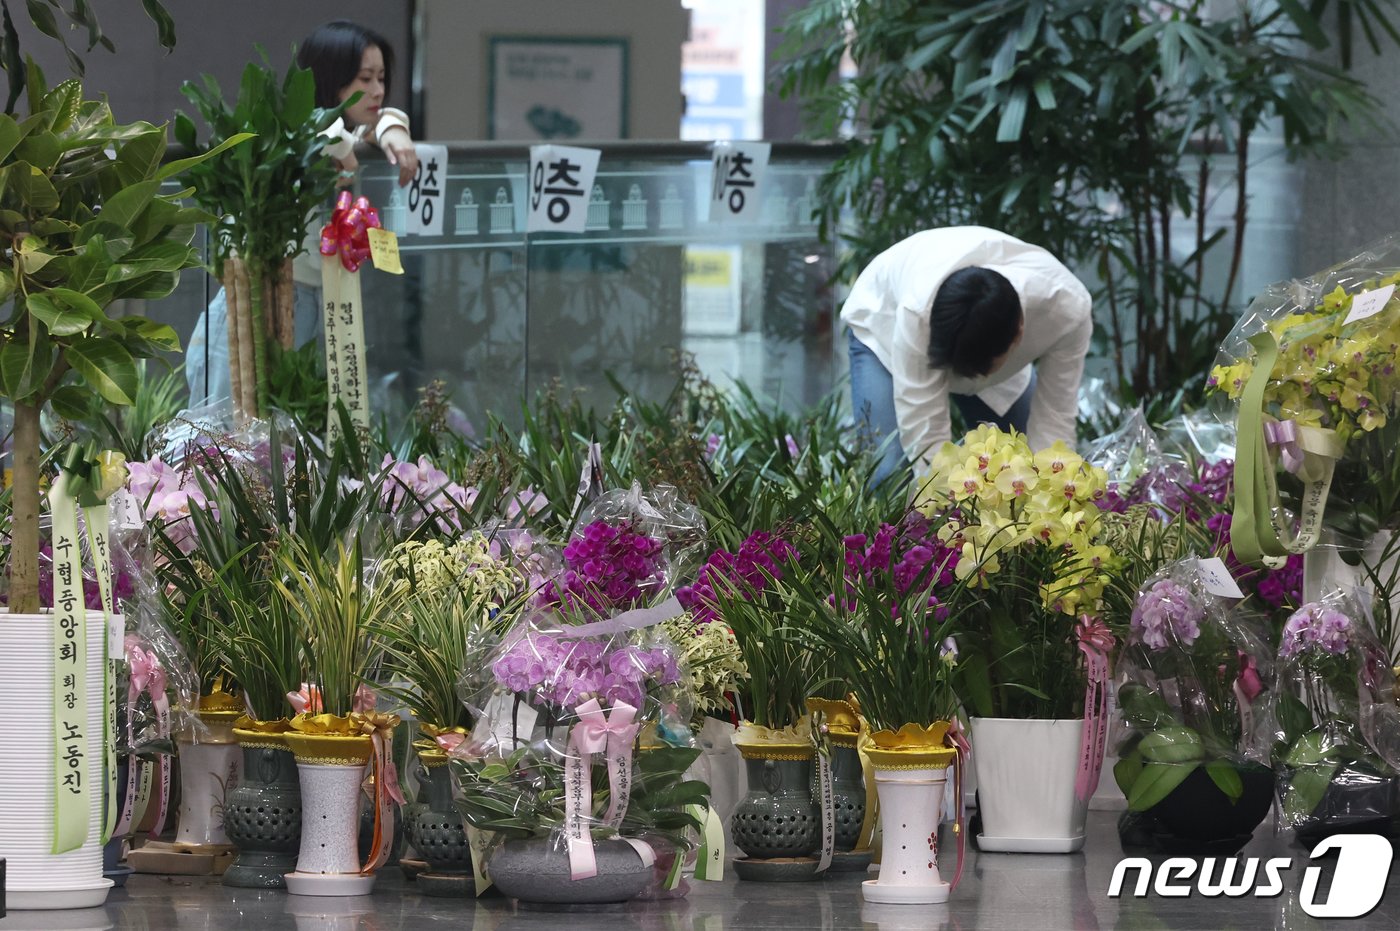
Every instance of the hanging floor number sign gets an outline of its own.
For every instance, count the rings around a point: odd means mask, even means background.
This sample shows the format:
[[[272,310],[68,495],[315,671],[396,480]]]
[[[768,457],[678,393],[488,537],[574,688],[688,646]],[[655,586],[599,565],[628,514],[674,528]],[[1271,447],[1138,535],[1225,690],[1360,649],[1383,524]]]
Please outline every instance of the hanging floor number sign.
[[[545,232],[582,233],[586,229],[588,206],[601,156],[601,150],[555,145],[535,145],[530,147],[527,233]]]

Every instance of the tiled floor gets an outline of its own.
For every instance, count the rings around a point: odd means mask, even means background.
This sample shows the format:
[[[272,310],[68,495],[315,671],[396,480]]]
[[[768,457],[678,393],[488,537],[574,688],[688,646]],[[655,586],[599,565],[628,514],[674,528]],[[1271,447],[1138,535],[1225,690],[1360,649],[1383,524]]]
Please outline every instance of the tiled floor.
[[[494,896],[468,901],[425,898],[394,869],[385,870],[373,895],[356,899],[319,899],[228,889],[208,880],[136,876],[102,908],[68,912],[15,913],[0,922],[0,931],[27,929],[180,929],[184,931],[280,931],[428,931],[433,928],[490,931],[545,929],[628,931],[734,931],[738,929],[861,929],[865,931],[941,931],[961,928],[1036,931],[1111,929],[1282,929],[1298,931],[1315,928],[1392,929],[1400,926],[1400,873],[1392,869],[1387,895],[1370,915],[1355,921],[1323,921],[1309,917],[1298,903],[1298,891],[1308,859],[1306,850],[1281,844],[1263,828],[1244,854],[1293,857],[1293,867],[1282,875],[1289,889],[1278,897],[1109,899],[1106,893],[1121,853],[1111,812],[1092,812],[1087,852],[1068,856],[972,854],[962,883],[947,906],[870,906],[860,899],[861,874],[833,874],[822,882],[794,885],[743,883],[730,876],[721,883],[694,883],[685,900],[570,910],[544,910],[518,906]],[[1322,863],[1323,890],[1330,884],[1331,864]]]

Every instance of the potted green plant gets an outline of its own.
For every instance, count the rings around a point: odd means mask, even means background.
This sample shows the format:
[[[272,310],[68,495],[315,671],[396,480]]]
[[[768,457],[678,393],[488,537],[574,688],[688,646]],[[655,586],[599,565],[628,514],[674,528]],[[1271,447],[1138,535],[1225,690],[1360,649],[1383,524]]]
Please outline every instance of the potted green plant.
[[[205,74],[202,83],[186,82],[182,90],[209,128],[209,139],[201,144],[194,121],[182,113],[175,116],[175,138],[192,153],[220,147],[225,140],[250,132],[257,136],[216,171],[193,165],[186,176],[196,188],[197,201],[223,220],[214,230],[214,270],[223,283],[228,304],[230,371],[235,412],[244,417],[265,417],[273,389],[269,381],[284,351],[294,350],[292,259],[304,249],[309,219],[334,191],[338,172],[322,151],[327,140],[323,134],[339,117],[345,104],[330,108],[316,107],[314,74],[293,62],[282,80],[272,71],[264,53],[263,63],[249,62],[242,75],[236,100],[230,107],[213,77]]]
[[[359,540],[354,545],[336,544],[326,556],[296,538],[287,538],[276,551],[273,578],[274,595],[285,600],[294,619],[308,675],[307,710],[294,716],[285,739],[296,757],[302,793],[302,840],[295,871],[286,877],[288,891],[299,895],[365,895],[372,891],[377,869],[387,860],[393,832],[392,804],[401,803],[389,745],[399,716],[379,714],[365,693],[383,651],[374,630],[403,609],[404,585],[375,579],[367,573]],[[368,862],[362,865],[358,853],[361,784],[367,764],[373,764],[375,779],[373,841]]]
[[[959,553],[955,577],[967,581],[948,596],[961,656],[956,668],[958,690],[970,715],[983,834],[977,842],[984,851],[1072,852],[1082,847],[1088,799],[1097,783],[1107,725],[1108,660],[1115,640],[1100,618],[1102,596],[1116,555],[1102,543],[1102,519],[1094,502],[1104,491],[1106,475],[1060,443],[1034,454],[1022,436],[984,425],[969,433],[960,445],[944,444],[921,495],[924,509],[944,525],[940,533]]]
[[[110,317],[106,308],[122,298],[159,299],[174,290],[181,270],[199,265],[198,253],[189,246],[196,225],[209,219],[205,212],[181,206],[179,193],[161,194],[163,180],[248,138],[240,135],[190,161],[164,164],[165,131],[148,123],[117,124],[105,102],[84,100],[80,83],[68,80],[50,90],[32,62],[27,72],[28,117],[0,113],[0,235],[4,253],[0,269],[0,301],[12,306],[0,329],[0,396],[13,403],[15,414],[10,534],[8,616],[0,627],[5,659],[0,661],[0,701],[30,708],[44,738],[4,735],[14,745],[48,745],[54,730],[52,703],[8,693],[27,686],[7,663],[21,662],[19,645],[39,646],[52,673],[60,642],[54,618],[39,614],[38,570],[41,461],[40,413],[48,403],[65,416],[80,418],[95,394],[111,404],[130,404],[136,392],[136,359],[179,349],[172,328],[138,317]],[[100,623],[87,623],[78,647],[82,656],[97,662],[83,711],[97,723],[89,728],[87,784],[102,785],[104,631]],[[22,890],[26,871],[46,874],[47,843],[33,855],[5,846],[13,889]],[[97,814],[89,825],[87,846],[100,849],[100,792]],[[98,853],[89,898],[103,896]],[[3,776],[0,793],[17,799],[21,792]],[[36,771],[29,779],[54,778]]]
[[[679,877],[680,855],[692,845],[687,832],[703,829],[708,789],[684,774],[699,756],[699,749],[637,739],[647,725],[659,722],[662,738],[678,739],[666,728],[666,693],[681,677],[671,647],[650,643],[645,631],[593,635],[576,622],[591,617],[591,608],[563,613],[564,624],[541,619],[516,625],[479,664],[484,678],[478,688],[480,711],[472,737],[453,748],[453,771],[460,790],[458,806],[469,825],[494,836],[486,860],[486,874],[505,894],[531,902],[588,904],[626,901],[651,887],[656,866],[669,856],[673,880]]]
[[[514,624],[526,603],[526,580],[512,566],[491,556],[490,541],[480,533],[470,533],[454,541],[410,540],[396,546],[383,564],[388,578],[407,580],[410,587],[402,613],[385,618],[375,631],[384,651],[381,691],[403,703],[412,712],[423,738],[415,743],[418,759],[428,777],[415,812],[405,820],[407,838],[427,863],[427,871],[417,876],[423,894],[468,895],[472,888],[471,852],[461,815],[454,806],[447,754],[438,741],[451,742],[467,739],[473,718],[458,693],[458,684],[470,651],[485,638],[495,637]]]
[[[783,583],[800,556],[795,546],[778,536],[762,531],[750,535],[735,557],[721,551],[703,569],[692,594],[697,610],[710,612],[732,628],[750,678],[738,692],[743,719],[732,741],[744,760],[748,791],[730,817],[734,843],[746,856],[735,861],[736,873],[743,879],[762,881],[801,881],[819,878],[823,819],[813,793],[819,739],[813,733],[807,707],[808,697],[823,695],[833,684],[831,657],[790,624]]]
[[[1267,685],[1273,676],[1266,635],[1221,598],[1205,590],[1196,559],[1187,559],[1159,573],[1143,586],[1132,615],[1129,634],[1119,658],[1119,704],[1129,731],[1113,773],[1127,799],[1129,811],[1143,816],[1132,822],[1150,844],[1169,847],[1241,845],[1268,813],[1273,797],[1273,774],[1268,764],[1270,744]]]
[[[290,728],[288,695],[299,691],[305,679],[298,626],[286,600],[275,596],[270,579],[251,571],[244,560],[234,559],[216,569],[205,598],[218,604],[209,612],[223,621],[210,627],[211,647],[236,684],[246,711],[234,722],[232,733],[243,753],[239,785],[225,794],[223,823],[229,840],[239,847],[238,854],[222,876],[223,885],[252,888],[286,888],[284,876],[295,869],[301,830],[301,796],[296,764],[285,737]]]

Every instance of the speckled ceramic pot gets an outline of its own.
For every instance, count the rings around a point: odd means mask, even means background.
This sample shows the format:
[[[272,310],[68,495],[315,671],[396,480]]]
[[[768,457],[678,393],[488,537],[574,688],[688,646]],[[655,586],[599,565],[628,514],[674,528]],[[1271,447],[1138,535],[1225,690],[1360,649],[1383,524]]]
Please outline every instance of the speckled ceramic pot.
[[[243,779],[238,788],[228,795],[225,808],[225,828],[229,837],[239,848],[238,855],[223,876],[223,884],[235,887],[285,889],[284,875],[295,868],[301,833],[301,793],[295,760],[282,735],[265,731],[234,728],[243,752]]]
[[[733,814],[732,823],[733,841],[747,857],[759,860],[808,857],[819,848],[821,837],[821,823],[811,791],[813,776],[813,752],[811,747],[793,749],[788,752],[768,751],[756,747],[740,746],[747,769],[749,792]]]
[[[200,698],[199,717],[204,727],[197,732],[193,728],[178,741],[178,759],[180,782],[180,800],[175,844],[194,847],[227,847],[232,845],[224,827],[224,812],[228,795],[240,782],[242,755],[232,732],[234,722],[240,715],[237,700],[222,692]]]
[[[298,894],[321,895],[363,895],[372,892],[375,875],[361,874],[358,842],[361,788],[372,751],[369,737],[300,734],[293,732],[285,736],[296,758],[302,800],[302,829],[296,870],[286,876],[289,891]]]

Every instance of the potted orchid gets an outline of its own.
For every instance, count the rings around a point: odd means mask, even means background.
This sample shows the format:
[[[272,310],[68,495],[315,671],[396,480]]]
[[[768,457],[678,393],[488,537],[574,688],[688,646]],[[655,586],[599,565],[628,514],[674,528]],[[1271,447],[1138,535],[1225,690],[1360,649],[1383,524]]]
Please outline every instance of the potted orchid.
[[[966,582],[947,603],[957,618],[954,631],[960,652],[956,671],[959,694],[972,717],[972,743],[976,749],[982,850],[1071,852],[1082,847],[1088,798],[1097,784],[1107,726],[1108,659],[1115,641],[1101,617],[1102,597],[1117,557],[1103,542],[1102,517],[1096,504],[1105,491],[1106,475],[1060,443],[1035,454],[1021,435],[982,425],[957,444],[945,444],[935,457],[920,497],[924,511],[941,524],[940,538],[959,553],[954,576]]]
[[[1367,625],[1363,609],[1357,600],[1334,593],[1321,601],[1305,604],[1286,621],[1278,653],[1279,685],[1275,701],[1277,731],[1274,750],[1280,827],[1293,830],[1307,844],[1335,832],[1396,833],[1394,794],[1400,781],[1400,709],[1395,702],[1395,675],[1382,648]]]
[[[1266,634],[1235,605],[1210,591],[1195,558],[1182,561],[1159,573],[1143,587],[1132,615],[1130,632],[1119,659],[1119,704],[1129,731],[1119,750],[1114,775],[1126,797],[1136,831],[1150,843],[1212,845],[1242,843],[1270,810],[1274,777],[1268,764],[1272,734],[1268,685],[1272,680],[1272,663]]]
[[[967,745],[957,721],[958,700],[954,687],[959,647],[951,636],[956,621],[949,608],[966,582],[955,579],[960,553],[940,540],[938,524],[914,510],[895,524],[883,524],[871,535],[848,535],[842,560],[814,569],[798,569],[790,583],[792,615],[804,618],[805,635],[815,648],[831,656],[838,676],[852,694],[850,704],[857,712],[857,741],[878,798],[884,838],[878,879],[864,882],[861,895],[870,903],[931,904],[945,902],[961,876],[963,825],[957,825],[957,867],[950,883],[940,875],[937,834],[947,791],[960,798]],[[841,706],[815,701],[812,707],[835,717],[813,724],[835,735]]]
[[[665,719],[672,702],[667,693],[681,681],[673,649],[645,632],[593,635],[587,625],[572,623],[590,615],[566,612],[561,623],[544,614],[510,632],[480,664],[489,677],[476,688],[475,721],[471,737],[452,746],[452,767],[460,790],[459,807],[468,824],[493,836],[486,871],[503,893],[526,901],[584,903],[624,901],[649,888],[658,855],[691,846],[690,832],[701,830],[708,792],[704,784],[683,779],[697,755],[682,721]],[[637,748],[637,737],[643,723],[660,719],[668,744]],[[674,880],[679,878],[679,858],[672,857]]]
[[[730,821],[734,842],[746,856],[735,861],[735,870],[743,880],[812,879],[819,875],[816,854],[822,844],[821,822],[812,791],[817,748],[806,707],[807,697],[821,694],[831,679],[823,654],[803,642],[797,630],[788,625],[780,586],[800,556],[795,546],[780,534],[755,530],[733,553],[720,549],[710,555],[693,585],[678,590],[678,599],[699,616],[722,619],[733,631],[750,678],[736,694],[742,720],[732,740],[745,762],[748,792],[734,810]]]

